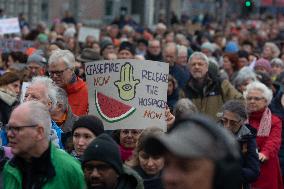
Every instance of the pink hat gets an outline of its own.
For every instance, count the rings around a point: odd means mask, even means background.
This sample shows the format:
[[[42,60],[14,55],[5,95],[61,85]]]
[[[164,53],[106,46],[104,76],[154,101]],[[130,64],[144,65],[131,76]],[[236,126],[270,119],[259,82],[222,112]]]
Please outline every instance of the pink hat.
[[[271,65],[269,61],[263,58],[261,58],[257,60],[255,64],[255,68],[257,67],[261,67],[264,68],[269,74],[271,71]]]

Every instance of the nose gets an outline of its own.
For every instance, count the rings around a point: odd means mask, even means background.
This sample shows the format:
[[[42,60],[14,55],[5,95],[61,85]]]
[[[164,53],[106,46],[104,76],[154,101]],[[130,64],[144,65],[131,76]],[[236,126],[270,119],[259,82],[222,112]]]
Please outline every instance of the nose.
[[[78,144],[81,145],[81,146],[85,144],[85,138],[84,140],[81,136],[78,141]]]
[[[149,166],[153,166],[154,164],[154,162],[151,156],[148,160],[147,165]]]
[[[97,168],[93,168],[93,170],[91,174],[91,177],[95,178],[100,176],[99,172],[98,172]]]

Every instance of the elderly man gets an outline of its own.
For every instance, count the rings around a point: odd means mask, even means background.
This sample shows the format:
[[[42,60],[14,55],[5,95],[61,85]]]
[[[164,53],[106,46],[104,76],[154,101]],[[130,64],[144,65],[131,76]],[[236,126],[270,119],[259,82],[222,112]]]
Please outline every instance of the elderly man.
[[[162,61],[162,57],[161,44],[159,40],[152,40],[150,41],[149,42],[149,43],[147,51],[145,57],[146,60],[161,61]]]
[[[165,166],[163,172],[162,179],[164,183],[165,189],[237,189],[241,188],[240,178],[241,174],[241,166],[239,160],[240,156],[237,143],[231,135],[222,128],[217,126],[214,121],[202,116],[190,116],[186,115],[182,121],[174,124],[174,128],[170,133],[157,136],[149,136],[145,142],[145,150],[148,154],[155,155],[163,155],[165,158]]]
[[[29,86],[28,87],[26,92],[24,96],[24,101],[39,101],[45,105],[46,105],[49,111],[49,113],[53,111],[56,107],[57,103],[57,99],[56,97],[58,88],[53,82],[50,78],[42,76],[38,76],[33,78]],[[57,143],[60,147],[64,147],[62,145],[61,138],[62,130],[58,127],[54,121],[51,121],[52,128],[51,135],[52,140],[56,145]]]
[[[51,78],[56,84],[58,86],[64,89],[67,93],[68,97],[68,101],[71,107],[73,113],[78,116],[87,114],[88,108],[88,92],[86,83],[81,79],[74,74],[75,66],[75,59],[73,54],[68,50],[57,50],[52,53],[49,59],[48,65],[49,63],[48,71]]]
[[[238,99],[242,99],[242,95],[232,86],[228,80],[222,80],[217,76],[208,72],[209,61],[207,57],[204,53],[198,52],[194,52],[190,57],[188,63],[191,77],[190,78],[184,89],[185,96],[191,100],[195,104],[199,111],[212,117],[217,119],[216,115],[222,106],[227,100]]]
[[[163,61],[167,63],[169,63],[169,74],[171,74],[178,82],[179,87],[184,87],[186,83],[189,78],[189,74],[185,72],[181,66],[176,63],[177,59],[178,50],[176,44],[174,43],[169,43],[164,47],[163,52]]]
[[[109,135],[105,134],[101,134],[91,142],[85,151],[83,157],[82,162],[82,166],[85,176],[86,183],[89,189],[143,189],[143,182],[136,172],[124,166],[120,156],[119,147],[113,139]]]
[[[40,102],[30,101],[31,102],[26,102],[17,107],[12,113],[9,121],[6,127],[8,133],[9,143],[12,152],[15,156],[4,167],[4,189],[27,188],[57,188],[80,189],[84,189],[84,180],[80,165],[77,161],[63,151],[56,148],[49,140],[51,119],[50,118],[49,112],[45,105]]]

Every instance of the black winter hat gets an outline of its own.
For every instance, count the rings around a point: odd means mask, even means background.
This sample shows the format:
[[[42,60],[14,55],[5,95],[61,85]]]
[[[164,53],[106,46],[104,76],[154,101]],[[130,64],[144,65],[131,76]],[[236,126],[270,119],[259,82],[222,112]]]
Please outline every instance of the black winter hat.
[[[123,50],[127,50],[133,55],[135,55],[135,48],[133,44],[127,41],[125,41],[121,43],[119,49],[118,53],[119,52]]]
[[[82,116],[76,121],[75,122],[72,129],[72,136],[74,132],[77,128],[86,128],[90,130],[95,136],[99,136],[100,134],[104,133],[104,126],[102,121],[97,117],[93,115],[85,115],[87,116]]]
[[[84,153],[82,159],[82,165],[84,168],[85,163],[92,160],[101,161],[106,163],[113,167],[119,175],[122,174],[122,169],[123,163],[120,154],[119,147],[113,139],[108,135],[104,133],[99,136],[92,141],[87,148]]]

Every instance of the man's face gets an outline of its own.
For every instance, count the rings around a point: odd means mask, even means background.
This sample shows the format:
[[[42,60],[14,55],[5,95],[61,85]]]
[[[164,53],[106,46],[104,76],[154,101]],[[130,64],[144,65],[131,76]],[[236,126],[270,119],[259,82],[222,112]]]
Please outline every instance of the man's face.
[[[32,125],[26,116],[32,112],[29,112],[25,109],[16,109],[15,110],[11,115],[10,119],[8,123],[7,136],[8,136],[9,144],[8,144],[11,148],[12,153],[17,156],[24,158],[28,158],[32,152],[32,150],[34,147],[37,140],[38,133],[37,132],[37,125]]]
[[[214,172],[214,164],[211,160],[205,159],[186,159],[177,157],[172,154],[166,154],[165,159],[165,165],[162,177],[164,183],[165,189],[212,189],[213,184]]]
[[[161,53],[161,49],[160,42],[156,41],[154,41],[150,43],[148,49],[151,54],[155,55],[159,55]]]
[[[47,95],[45,86],[39,84],[35,84],[28,87],[26,92],[25,94],[24,101],[39,101],[43,103],[45,105],[49,107],[50,110],[51,106],[51,102]]]
[[[241,68],[245,66],[249,65],[248,59],[244,57],[241,58],[240,57],[238,62],[239,68]]]
[[[56,85],[62,88],[66,86],[70,81],[72,77],[73,73],[73,71],[69,68],[66,65],[62,60],[58,60],[58,61],[49,65],[48,71],[52,80],[56,83]]]
[[[183,52],[179,53],[179,54],[177,58],[177,64],[184,65],[188,64],[187,63],[188,55],[187,57],[187,52]]]
[[[189,66],[190,72],[194,79],[198,80],[200,79],[204,79],[208,71],[208,64],[205,62],[206,61],[198,57],[192,57],[191,61],[189,62]]]
[[[119,175],[116,172],[110,165],[104,162],[100,161],[92,160],[93,161],[86,162],[83,169],[85,177],[86,182],[88,187],[88,189],[114,189],[117,183]]]
[[[29,73],[29,78],[35,77],[36,76],[40,76],[44,75],[44,68],[39,65],[38,64],[34,62],[30,62],[27,67],[28,67]]]
[[[163,53],[163,58],[164,62],[168,63],[172,66],[175,64],[177,55],[176,54],[176,49],[174,48],[168,48],[164,50]]]
[[[133,59],[133,56],[130,51],[126,50],[121,50],[118,54],[118,59]]]

